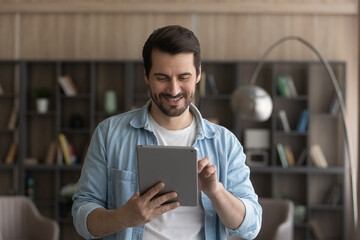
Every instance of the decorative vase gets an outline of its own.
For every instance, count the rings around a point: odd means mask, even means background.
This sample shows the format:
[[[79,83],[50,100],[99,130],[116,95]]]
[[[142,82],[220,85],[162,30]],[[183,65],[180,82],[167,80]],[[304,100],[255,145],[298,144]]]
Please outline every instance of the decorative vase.
[[[37,99],[36,100],[36,106],[37,112],[43,114],[48,112],[49,100],[50,99],[44,98],[39,98]]]
[[[106,113],[111,114],[115,112],[117,108],[117,99],[116,92],[112,90],[109,90],[105,92],[104,101],[104,108]]]

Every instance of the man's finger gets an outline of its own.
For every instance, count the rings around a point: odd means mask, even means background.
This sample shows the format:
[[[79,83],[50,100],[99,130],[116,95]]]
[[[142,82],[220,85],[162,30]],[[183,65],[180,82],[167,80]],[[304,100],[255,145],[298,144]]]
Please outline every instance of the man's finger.
[[[206,157],[203,159],[198,160],[198,173],[200,173],[205,167],[210,165],[211,163],[210,159],[207,157]]]
[[[177,197],[177,193],[175,192],[171,192],[164,194],[151,200],[151,207],[154,208],[158,207],[165,203],[165,202],[176,198]]]
[[[157,215],[158,215],[158,216],[163,214],[180,206],[180,203],[178,202],[173,202],[171,203],[170,203],[162,205],[155,210]]]
[[[208,166],[205,170],[207,171],[204,172],[204,176],[206,177],[210,177],[212,175],[216,172],[216,166],[214,165],[210,165],[212,166]]]
[[[155,185],[142,195],[142,199],[143,198],[147,201],[149,201],[165,187],[165,184],[162,182],[159,183]]]

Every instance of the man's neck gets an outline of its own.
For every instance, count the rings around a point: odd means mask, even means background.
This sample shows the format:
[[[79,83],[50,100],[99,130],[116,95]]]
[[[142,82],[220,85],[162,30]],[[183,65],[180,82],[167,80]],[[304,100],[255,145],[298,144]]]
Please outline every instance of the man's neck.
[[[191,123],[193,119],[193,115],[189,110],[189,108],[183,113],[179,116],[175,117],[168,116],[166,115],[158,108],[157,107],[155,103],[152,103],[150,110],[150,113],[153,119],[162,127],[168,130],[180,130],[185,128],[189,126]]]

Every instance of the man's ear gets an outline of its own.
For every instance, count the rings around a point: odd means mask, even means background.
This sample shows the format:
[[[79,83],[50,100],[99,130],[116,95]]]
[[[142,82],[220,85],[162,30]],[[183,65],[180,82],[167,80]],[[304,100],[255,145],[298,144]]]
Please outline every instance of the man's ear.
[[[201,64],[199,67],[199,73],[197,77],[196,82],[197,83],[200,81],[201,77]]]
[[[149,84],[149,80],[146,73],[145,68],[144,71],[144,80],[146,84]]]

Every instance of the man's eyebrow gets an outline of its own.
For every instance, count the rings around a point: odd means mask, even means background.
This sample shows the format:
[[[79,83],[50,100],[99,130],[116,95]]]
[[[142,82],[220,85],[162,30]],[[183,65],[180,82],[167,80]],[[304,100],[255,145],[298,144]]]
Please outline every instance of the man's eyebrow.
[[[162,73],[154,73],[153,76],[158,76],[169,77],[169,75]],[[192,75],[193,74],[189,72],[186,72],[178,74],[178,76]]]
[[[181,75],[179,76],[187,75],[191,75],[193,74],[189,72],[185,72],[178,75]]]
[[[154,73],[153,76],[157,76],[170,77],[166,74],[162,73]]]

